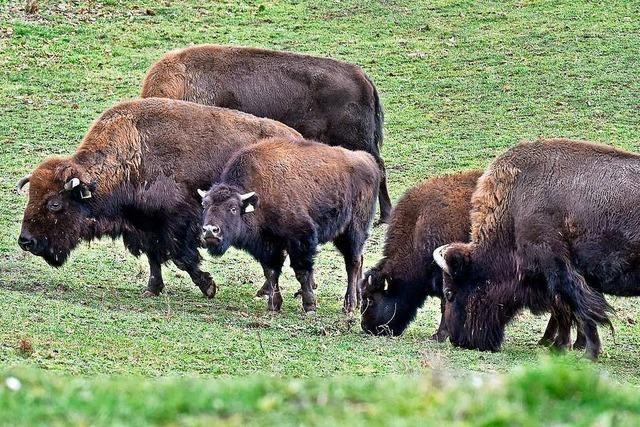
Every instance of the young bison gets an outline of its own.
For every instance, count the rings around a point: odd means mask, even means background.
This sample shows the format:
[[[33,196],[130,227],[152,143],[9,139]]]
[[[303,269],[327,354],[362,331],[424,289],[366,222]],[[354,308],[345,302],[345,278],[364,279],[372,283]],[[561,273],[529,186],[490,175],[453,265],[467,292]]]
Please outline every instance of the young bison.
[[[375,159],[365,152],[352,152],[340,147],[332,147],[304,140],[295,141],[279,138],[266,140],[240,151],[227,164],[220,178],[203,197],[204,215],[202,238],[211,254],[221,256],[231,246],[245,250],[261,263],[267,281],[257,295],[268,295],[268,310],[279,311],[282,303],[278,281],[285,258],[285,252],[289,254],[291,265],[300,284],[304,312],[315,312],[313,264],[317,246],[331,240],[344,257],[348,278],[344,306],[345,313],[351,314],[357,304],[357,281],[361,275],[362,251],[375,211],[375,204],[380,175]]]
[[[472,203],[472,238],[470,243],[457,243],[436,249],[434,258],[445,272],[444,289],[447,300],[445,316],[452,344],[467,348],[497,351],[502,343],[505,326],[522,306],[556,299],[568,309],[569,315],[577,320],[585,336],[587,357],[596,358],[601,350],[596,324],[610,324],[608,313],[611,309],[600,292],[623,296],[640,296],[640,215],[637,208],[640,197],[640,156],[606,146],[584,142],[556,139],[519,144],[494,161],[480,179]]]
[[[197,188],[207,185],[219,176],[227,159],[236,151],[265,137],[274,136],[296,138],[301,135],[280,123],[225,109],[172,100],[152,98],[121,103],[107,110],[92,126],[73,156],[50,158],[37,167],[31,175],[19,180],[18,189],[30,182],[29,197],[18,242],[22,249],[44,258],[51,266],[63,265],[71,251],[83,240],[88,241],[105,236],[113,238],[121,236],[127,249],[136,256],[146,253],[150,267],[150,276],[146,293],[158,295],[164,286],[160,266],[171,259],[178,268],[186,271],[206,296],[213,297],[217,289],[209,274],[199,269],[200,257],[198,252],[201,230],[201,208]]]
[[[391,204],[387,189],[384,164],[380,154],[383,137],[383,111],[376,88],[361,68],[355,65],[335,60],[291,53],[252,48],[211,45],[200,45],[172,51],[167,53],[149,69],[142,86],[142,97],[166,97],[239,110],[280,121],[297,130],[306,138],[334,146],[342,146],[351,150],[362,150],[371,154],[376,160],[382,173],[379,189],[380,217],[383,222],[387,220],[391,210]]]
[[[435,248],[447,243],[457,241],[467,241],[470,227],[469,212],[471,208],[471,196],[482,171],[469,171],[452,175],[432,178],[409,190],[400,200],[393,211],[387,232],[382,260],[365,274],[363,281],[363,296],[361,325],[364,331],[379,335],[398,335],[402,334],[428,296],[440,298],[444,309],[442,289],[442,271],[433,261],[432,254]],[[432,338],[442,342],[448,336],[443,319]]]

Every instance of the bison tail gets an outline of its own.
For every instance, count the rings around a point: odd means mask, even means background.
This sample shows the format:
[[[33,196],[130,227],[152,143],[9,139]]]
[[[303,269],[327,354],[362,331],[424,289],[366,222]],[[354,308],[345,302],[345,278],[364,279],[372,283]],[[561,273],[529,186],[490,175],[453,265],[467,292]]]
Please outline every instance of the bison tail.
[[[381,148],[383,144],[383,133],[384,113],[376,87],[368,76],[365,75],[366,79],[372,87],[374,95],[374,139],[375,146]]]

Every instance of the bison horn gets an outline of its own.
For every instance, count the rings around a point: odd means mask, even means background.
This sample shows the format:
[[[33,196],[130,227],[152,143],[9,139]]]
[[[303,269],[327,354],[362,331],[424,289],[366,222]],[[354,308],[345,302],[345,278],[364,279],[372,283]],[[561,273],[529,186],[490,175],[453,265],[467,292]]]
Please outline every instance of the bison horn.
[[[65,183],[64,187],[64,191],[65,190],[69,191],[80,185],[80,180],[77,178],[73,178],[71,179]]]
[[[197,190],[197,191],[200,196],[200,197],[204,199],[205,195],[206,197],[207,192],[206,190],[198,189]]]
[[[17,184],[16,188],[17,192],[19,192],[20,193],[22,189],[30,180],[32,175],[30,174],[29,174],[20,179]]]
[[[240,197],[241,201],[245,201],[245,200],[249,199],[255,195],[255,192],[251,192],[240,195]]]
[[[450,274],[449,267],[445,259],[445,255],[450,245],[446,244],[448,245],[443,245],[435,249],[433,253],[433,259],[436,263],[445,273]]]

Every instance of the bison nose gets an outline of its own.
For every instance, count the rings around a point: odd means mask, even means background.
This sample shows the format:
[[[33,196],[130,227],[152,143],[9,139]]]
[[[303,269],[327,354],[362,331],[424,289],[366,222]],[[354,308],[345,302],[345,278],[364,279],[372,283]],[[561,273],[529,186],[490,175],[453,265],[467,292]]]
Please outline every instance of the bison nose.
[[[18,243],[21,248],[26,251],[33,251],[36,246],[37,241],[34,237],[27,233],[22,232],[18,239]]]
[[[218,226],[212,225],[205,225],[203,228],[203,235],[205,238],[212,237],[219,237],[220,235],[220,229]]]

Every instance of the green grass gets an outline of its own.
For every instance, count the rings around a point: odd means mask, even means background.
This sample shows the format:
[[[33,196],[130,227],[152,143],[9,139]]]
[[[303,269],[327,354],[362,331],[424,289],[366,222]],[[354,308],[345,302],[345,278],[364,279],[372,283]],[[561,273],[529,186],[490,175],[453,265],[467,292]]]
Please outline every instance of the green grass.
[[[253,426],[272,425],[292,426],[303,425],[399,426],[410,425],[436,426],[441,425],[522,426],[549,425],[602,426],[634,426],[640,424],[640,394],[637,389],[613,383],[587,366],[573,366],[543,361],[541,365],[520,370],[508,376],[487,377],[475,376],[464,382],[452,381],[440,370],[432,376],[369,378],[300,379],[246,378],[208,381],[190,378],[145,379],[126,377],[82,379],[53,375],[31,370],[17,370],[0,377],[18,379],[22,387],[16,391],[0,386],[0,423],[11,425],[65,424],[84,425],[141,425],[156,424]]]
[[[640,123],[640,3],[627,1],[510,1],[502,2],[385,0],[308,2],[250,1],[40,1],[40,13],[29,16],[22,11],[23,2],[0,0],[0,315],[0,365],[4,367],[41,368],[63,375],[172,376],[224,377],[224,385],[246,376],[303,377],[386,376],[379,380],[359,380],[361,385],[417,384],[436,367],[463,378],[473,372],[507,372],[524,363],[535,362],[548,351],[536,346],[547,320],[524,313],[509,328],[503,351],[495,354],[461,350],[427,340],[439,322],[438,303],[430,300],[404,336],[392,339],[367,337],[339,311],[347,280],[341,258],[329,245],[319,254],[317,264],[319,310],[316,318],[305,318],[292,294],[299,287],[289,270],[281,283],[286,296],[282,314],[266,315],[265,302],[252,299],[263,280],[258,264],[238,251],[203,263],[221,287],[215,301],[204,300],[186,275],[171,267],[165,272],[167,294],[152,300],[138,297],[148,275],[146,261],[128,255],[120,242],[103,241],[81,247],[63,268],[56,270],[19,250],[16,243],[26,199],[13,191],[16,181],[49,155],[72,153],[91,123],[101,112],[121,99],[136,97],[146,69],[167,49],[205,42],[259,46],[329,56],[360,64],[377,84],[386,112],[384,156],[389,168],[391,193],[394,199],[421,180],[437,174],[487,165],[491,158],[520,139],[555,136],[590,139],[638,151]],[[622,382],[640,385],[640,333],[638,300],[609,298],[617,311],[615,343],[608,330],[601,331],[605,351],[595,368]],[[380,258],[384,229],[377,228],[368,243],[365,261],[367,268]],[[571,352],[559,358],[573,364],[581,355]],[[308,379],[303,384],[323,384],[323,380]],[[385,377],[389,374],[401,375],[397,381]],[[348,380],[331,380],[348,387]],[[247,389],[256,386],[243,379]]]

